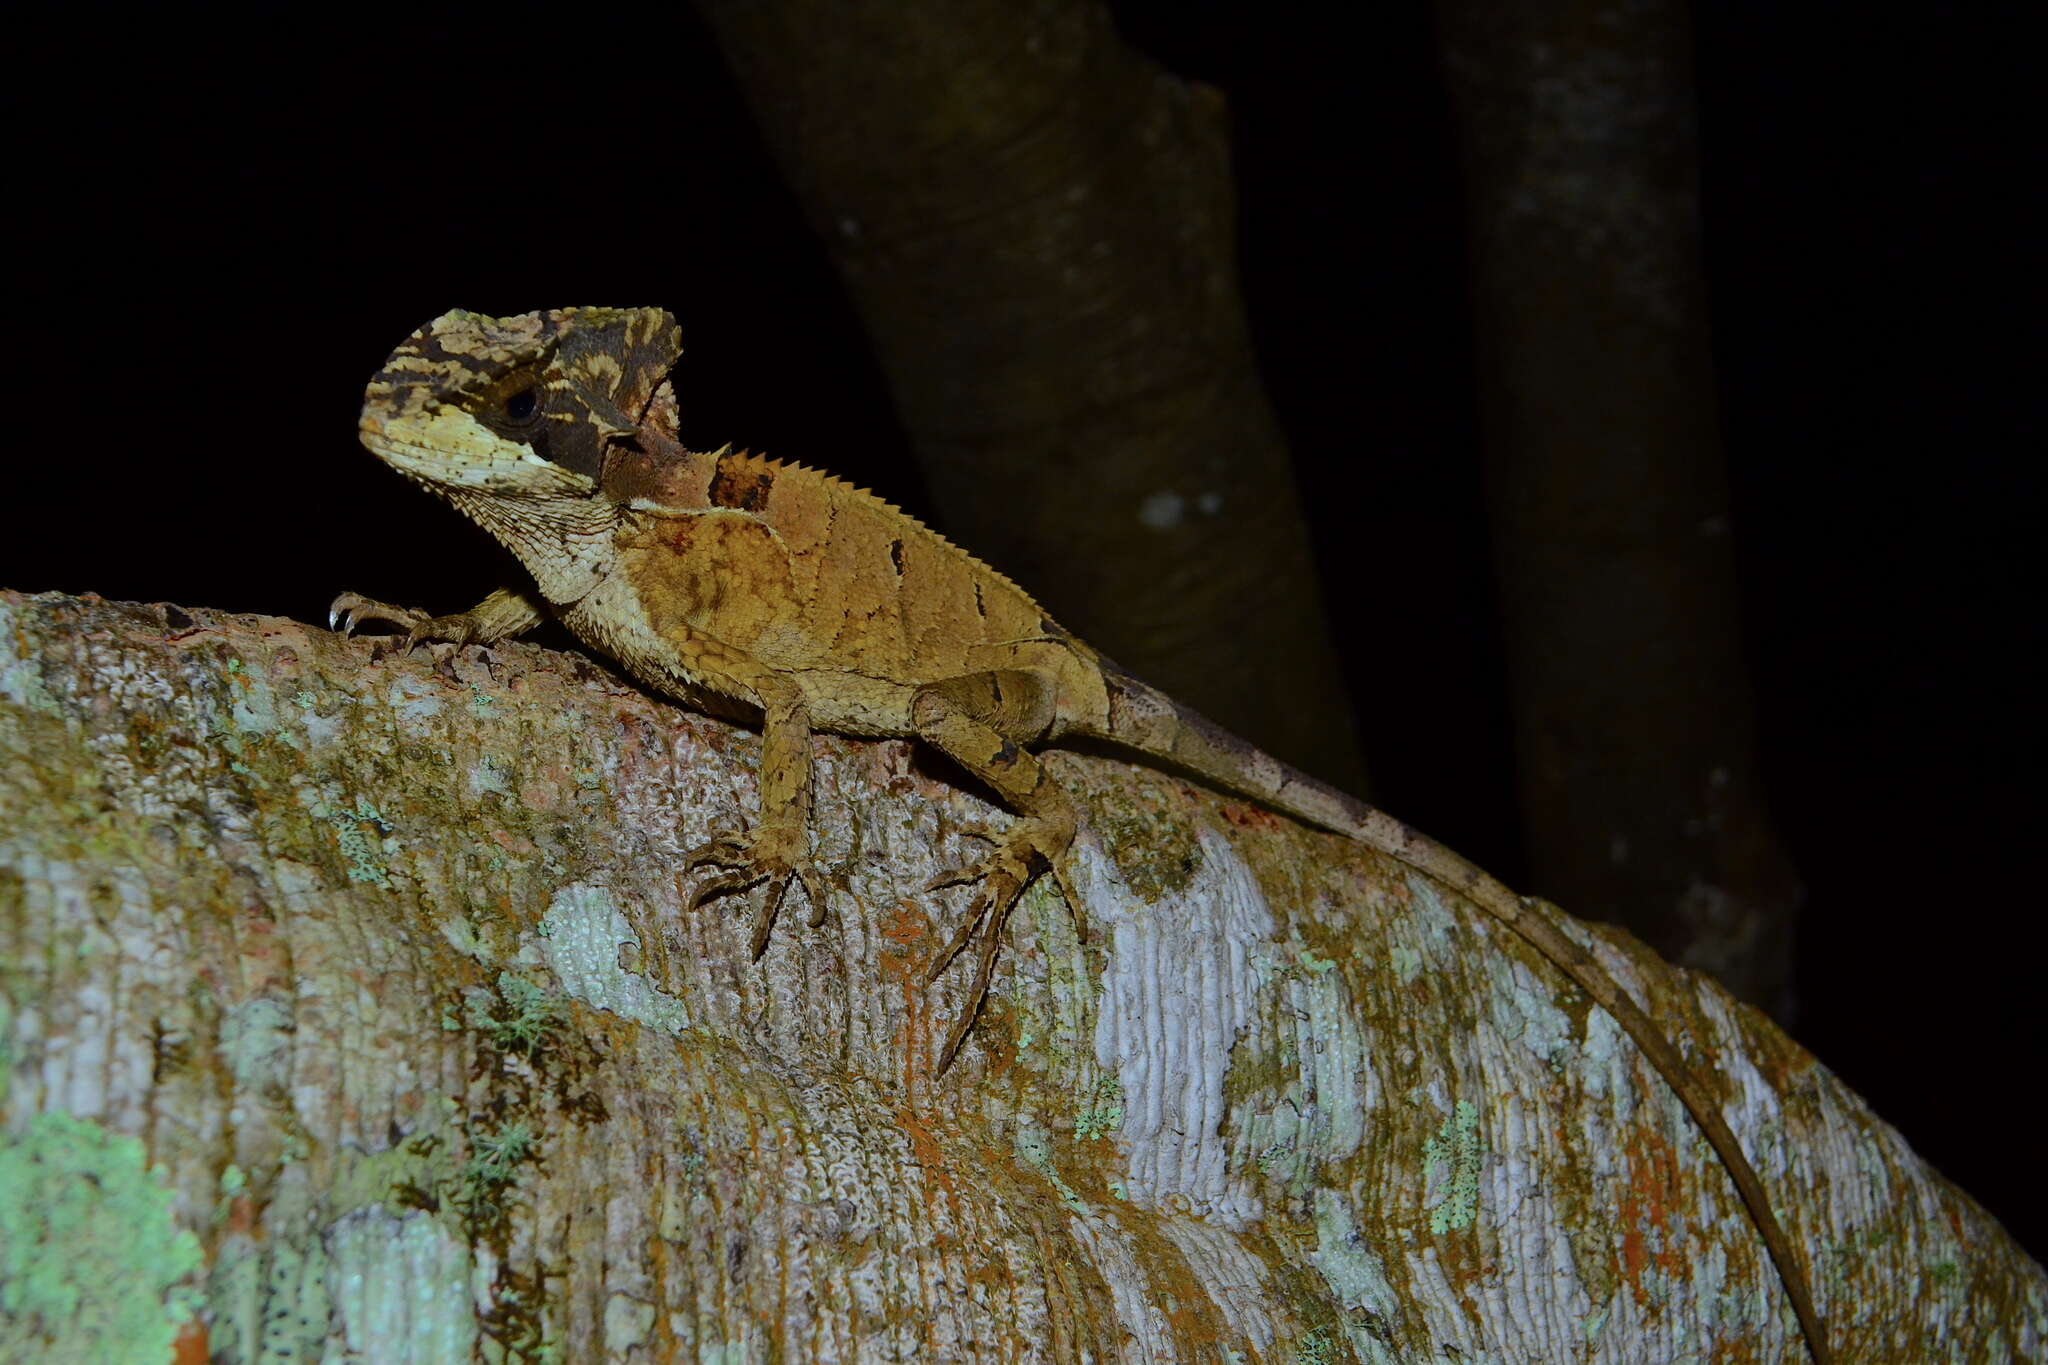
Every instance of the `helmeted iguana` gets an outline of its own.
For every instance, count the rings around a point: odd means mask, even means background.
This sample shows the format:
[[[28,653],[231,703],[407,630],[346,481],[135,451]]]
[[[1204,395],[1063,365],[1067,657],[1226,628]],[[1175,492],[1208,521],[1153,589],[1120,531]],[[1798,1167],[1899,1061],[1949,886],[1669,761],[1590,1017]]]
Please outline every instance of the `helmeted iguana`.
[[[980,933],[976,975],[937,1062],[950,1065],[982,1005],[1010,909],[1032,876],[1065,856],[1076,832],[1075,806],[1029,748],[1069,738],[1109,741],[1377,849],[1454,889],[1512,928],[1612,1014],[1685,1102],[1734,1179],[1780,1273],[1816,1361],[1830,1358],[1799,1261],[1717,1105],[1668,1040],[1595,959],[1554,925],[1555,909],[1517,895],[1459,856],[1387,815],[1284,766],[1136,680],[1059,627],[1020,587],[882,499],[813,469],[732,451],[693,452],[680,443],[669,373],[681,352],[676,320],[664,310],[579,308],[495,319],[456,310],[432,321],[396,349],[368,387],[359,427],[363,444],[394,469],[446,498],[508,546],[532,574],[533,587],[498,590],[469,612],[438,618],[345,593],[333,606],[335,619],[390,621],[418,639],[488,644],[555,617],[656,692],[717,713],[759,716],[763,734],[760,809],[755,825],[694,850],[687,865],[717,867],[690,902],[766,883],[750,937],[758,958],[792,880],[805,885],[814,926],[824,918],[825,891],[808,861],[812,731],[922,739],[955,760],[1019,814],[983,859],[932,884],[981,883],[966,919],[929,968],[930,982]]]

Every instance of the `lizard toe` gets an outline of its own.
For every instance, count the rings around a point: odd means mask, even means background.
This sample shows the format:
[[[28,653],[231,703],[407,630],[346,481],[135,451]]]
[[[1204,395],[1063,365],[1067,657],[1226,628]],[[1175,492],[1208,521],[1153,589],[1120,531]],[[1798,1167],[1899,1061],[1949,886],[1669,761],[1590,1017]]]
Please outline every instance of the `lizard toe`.
[[[351,636],[363,623],[380,622],[410,629],[424,619],[422,613],[410,609],[394,606],[351,592],[344,592],[335,598],[329,608],[330,629],[338,626],[343,636]]]
[[[745,890],[758,883],[768,875],[766,871],[751,867],[743,867],[708,879],[699,885],[690,897],[687,908],[693,913],[707,901],[725,895]]]
[[[786,830],[773,826],[740,834],[723,833],[683,855],[686,871],[708,866],[725,869],[701,883],[687,901],[691,912],[713,897],[739,892],[765,882],[761,901],[752,918],[749,939],[751,955],[757,960],[765,951],[791,882],[801,882],[811,902],[810,927],[816,927],[824,921],[826,901],[824,884],[816,869],[794,848]]]
[[[683,856],[683,865],[687,871],[708,865],[734,866],[746,863],[749,856],[743,838],[735,834],[722,834],[687,851]]]
[[[823,880],[816,869],[807,864],[801,864],[797,870],[804,886],[811,905],[811,913],[806,927],[817,928],[823,925],[827,912],[827,902]]]
[[[758,961],[765,953],[789,883],[793,874],[793,869],[784,869],[769,877],[761,902],[755,913],[750,939],[751,958]]]

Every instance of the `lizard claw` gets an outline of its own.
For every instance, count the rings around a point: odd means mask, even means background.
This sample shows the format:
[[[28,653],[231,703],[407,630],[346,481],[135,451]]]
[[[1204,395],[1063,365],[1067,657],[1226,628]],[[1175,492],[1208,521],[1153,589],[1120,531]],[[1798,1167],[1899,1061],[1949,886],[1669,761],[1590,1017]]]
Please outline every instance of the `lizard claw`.
[[[927,889],[976,881],[983,883],[960,926],[926,969],[926,986],[933,985],[979,931],[982,940],[975,973],[968,989],[967,1003],[949,1031],[936,1068],[940,1075],[949,1067],[982,1009],[1008,917],[1025,888],[1046,862],[1039,854],[1032,830],[1013,831],[989,856],[967,867],[940,874]]]
[[[379,622],[401,628],[405,633],[400,653],[408,653],[422,641],[444,641],[460,647],[479,639],[481,625],[473,612],[434,617],[415,609],[400,607],[367,598],[352,592],[345,592],[334,599],[329,608],[329,629],[339,628],[344,637],[351,637],[357,628],[366,622]]]
[[[824,884],[817,872],[801,857],[802,831],[791,834],[779,826],[768,826],[743,835],[728,834],[717,837],[684,854],[686,871],[709,865],[729,869],[703,882],[689,898],[688,907],[692,912],[711,898],[744,891],[766,881],[761,903],[754,915],[749,935],[751,955],[757,960],[764,954],[791,881],[801,881],[811,902],[810,928],[823,924],[827,903]]]
[[[800,864],[797,869],[798,876],[803,883],[812,908],[806,927],[815,928],[822,926],[825,920],[827,903],[822,880],[816,870],[807,864]]]
[[[350,592],[344,592],[336,597],[330,605],[328,617],[330,630],[338,627],[344,637],[352,636],[356,629],[365,622],[378,621],[410,629],[425,620],[424,614],[412,609],[393,606]]]
[[[978,881],[988,877],[1005,862],[1005,851],[1008,835],[991,827],[977,824],[956,826],[956,833],[994,845],[997,850],[981,860],[938,873],[926,882],[922,889],[927,892]]]
[[[710,878],[700,885],[690,897],[687,908],[694,913],[705,901],[730,893],[742,891],[762,881],[769,874],[760,870],[745,867]]]
[[[751,957],[757,961],[764,955],[790,879],[793,874],[792,870],[785,870],[770,878],[761,903],[755,914],[750,940]]]
[[[734,866],[748,862],[748,849],[740,835],[721,835],[691,850],[684,857],[685,870],[694,870],[705,865]]]
[[[979,875],[972,865],[966,867],[951,869],[939,873],[924,883],[921,890],[928,893],[951,886],[963,884],[976,880]]]

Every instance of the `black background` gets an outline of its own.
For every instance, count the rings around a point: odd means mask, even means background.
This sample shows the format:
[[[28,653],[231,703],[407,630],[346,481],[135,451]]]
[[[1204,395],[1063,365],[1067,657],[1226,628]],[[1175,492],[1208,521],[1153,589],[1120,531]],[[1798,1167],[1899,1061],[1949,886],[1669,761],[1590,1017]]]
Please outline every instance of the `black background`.
[[[864,336],[694,17],[517,5],[463,15],[399,15],[319,30],[72,14],[15,33],[10,76],[11,385],[0,586],[196,604],[318,621],[340,588],[448,611],[467,606],[514,571],[484,536],[380,466],[353,439],[362,383],[406,332],[450,306],[504,314],[567,304],[662,305],[684,322],[684,437],[821,463],[929,514]],[[2030,1113],[2042,1055],[2042,671],[2042,449],[2037,220],[2020,215],[2017,182],[2038,179],[2038,143],[2022,138],[2018,37],[1937,6],[1910,13],[1750,2],[1710,4],[1698,16],[1706,240],[1745,611],[1770,801],[1808,883],[1797,1035],[2034,1251],[2048,1249],[2041,1176],[2048,1144]],[[1126,34],[1171,67],[1224,88],[1237,126],[1244,276],[1262,365],[1299,462],[1339,641],[1405,639],[1431,672],[1360,652],[1346,659],[1380,802],[1519,885],[1512,772],[1480,494],[1458,170],[1426,5],[1375,6],[1369,35],[1307,11],[1161,2],[1119,8]]]

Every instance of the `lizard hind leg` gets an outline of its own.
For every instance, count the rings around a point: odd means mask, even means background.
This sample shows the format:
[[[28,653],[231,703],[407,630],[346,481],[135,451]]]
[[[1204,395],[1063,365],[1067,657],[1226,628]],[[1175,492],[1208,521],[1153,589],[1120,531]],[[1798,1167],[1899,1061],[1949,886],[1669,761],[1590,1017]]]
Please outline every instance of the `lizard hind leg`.
[[[919,688],[910,711],[919,736],[992,788],[1021,817],[1006,832],[991,837],[995,847],[978,862],[937,876],[925,889],[971,882],[982,884],[964,920],[927,969],[927,985],[935,981],[979,932],[981,945],[966,1004],[950,1030],[938,1062],[939,1073],[946,1071],[982,1008],[1009,914],[1025,887],[1043,869],[1055,866],[1075,838],[1076,818],[1072,800],[1024,745],[1046,734],[1053,714],[1054,684],[1046,676],[1026,670],[999,670],[959,676]]]

